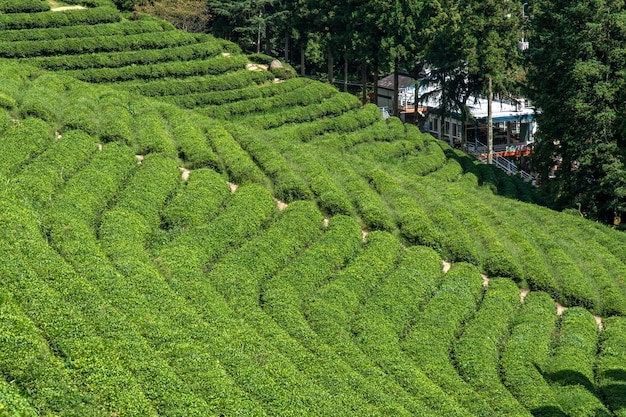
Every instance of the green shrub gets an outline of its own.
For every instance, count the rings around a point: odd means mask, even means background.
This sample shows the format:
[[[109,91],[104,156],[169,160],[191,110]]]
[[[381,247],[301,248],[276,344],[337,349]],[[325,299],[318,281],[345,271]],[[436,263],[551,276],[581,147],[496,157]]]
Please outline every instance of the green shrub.
[[[600,334],[600,340],[598,357],[597,362],[596,377],[598,382],[599,393],[605,404],[616,416],[621,417],[626,416],[626,405],[624,402],[624,392],[626,389],[626,382],[623,377],[626,372],[626,318],[617,316],[608,318],[603,320],[603,330]]]
[[[48,57],[27,58],[20,61],[30,65],[34,65],[51,70],[79,70],[109,68],[118,68],[130,65],[141,65],[156,64],[173,61],[185,61],[205,59],[218,55],[222,50],[221,44],[205,42],[189,45],[169,47],[161,49],[153,49],[116,52],[106,52],[72,55],[59,55]],[[74,74],[83,74],[81,71]]]
[[[51,6],[46,2],[42,0],[0,0],[0,13],[35,13],[49,11]]]
[[[116,83],[116,87],[134,93],[141,94],[147,96],[167,96],[184,95],[194,93],[198,93],[202,94],[211,91],[226,91],[244,87],[255,84],[262,84],[270,79],[267,72],[251,71],[245,69],[237,71],[232,71],[224,74],[186,79],[175,79],[164,81],[152,81],[148,82],[124,84],[125,83]],[[183,107],[193,108],[196,107],[192,97],[191,101],[183,96]],[[176,102],[177,98],[173,97],[169,101]]]
[[[525,298],[524,303],[518,315],[514,320],[511,334],[505,344],[501,358],[502,378],[505,385],[517,400],[528,410],[537,410],[537,415],[546,416],[566,416],[552,390],[541,373],[546,369],[549,358],[552,336],[556,328],[556,307],[554,302],[547,293],[539,292],[530,292]]]
[[[520,416],[528,413],[511,394],[502,383],[500,377],[500,360],[501,348],[509,333],[509,329],[516,312],[519,308],[520,298],[518,286],[511,280],[497,278],[490,280],[488,288],[480,308],[470,322],[466,326],[454,349],[454,357],[460,374],[476,391],[481,393],[498,416]]]
[[[94,25],[92,24],[120,22],[120,13],[114,8],[103,7],[78,10],[69,10],[62,13],[57,12],[25,13],[17,13],[0,15],[0,26],[6,30],[10,30],[59,27],[85,24]],[[4,47],[9,47],[5,43]]]
[[[241,127],[229,124],[226,129],[232,134],[235,139],[252,157],[255,162],[272,181],[273,183],[275,195],[280,199],[288,203],[297,200],[309,200],[313,198],[313,195],[303,179],[291,168],[284,156],[274,150],[270,145],[256,137],[254,134]]]
[[[0,138],[2,145],[0,148],[0,175],[13,176],[15,170],[35,155],[44,151],[47,146],[51,143],[54,137],[52,127],[45,122],[39,119],[29,117],[15,123],[10,123],[8,127],[2,134]]]
[[[164,224],[169,228],[174,227],[180,228],[193,227],[198,227],[203,225],[216,216],[231,193],[230,189],[223,177],[214,171],[206,168],[191,171],[186,187],[173,198],[164,210],[163,215]]]
[[[79,38],[99,36],[119,36],[143,33],[160,32],[172,29],[165,21],[153,20],[139,20],[137,21],[127,21],[111,23],[104,23],[92,25],[77,25],[61,27],[9,30],[3,30],[3,42],[48,40],[70,38]],[[54,61],[54,56],[48,59]],[[43,58],[41,62],[47,62]]]
[[[231,179],[234,183],[241,184],[251,182],[262,184],[267,184],[267,178],[255,163],[247,152],[245,152],[226,129],[216,124],[212,124],[207,127],[206,132],[217,153],[223,161]]]
[[[146,105],[133,110],[135,114],[134,121],[134,134],[138,149],[138,154],[161,153],[165,154],[171,157],[177,156],[177,152],[169,132],[165,121],[157,110],[153,110],[150,105]]]

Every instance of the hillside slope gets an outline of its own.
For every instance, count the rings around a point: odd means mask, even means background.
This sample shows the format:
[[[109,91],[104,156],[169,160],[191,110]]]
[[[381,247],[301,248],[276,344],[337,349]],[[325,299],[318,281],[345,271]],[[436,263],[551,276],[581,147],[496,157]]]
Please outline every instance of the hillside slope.
[[[266,56],[246,56],[233,44],[205,35],[189,35],[148,17],[130,21],[102,1],[82,2],[89,8],[52,13],[33,0],[29,12],[0,14],[5,25],[0,44],[0,237],[0,414],[24,416],[530,416],[626,416],[626,288],[626,239],[622,233],[584,219],[535,206],[525,185],[473,160],[394,118],[382,120],[377,109],[322,83],[294,77],[284,69],[268,71]],[[11,0],[0,1],[8,12]]]

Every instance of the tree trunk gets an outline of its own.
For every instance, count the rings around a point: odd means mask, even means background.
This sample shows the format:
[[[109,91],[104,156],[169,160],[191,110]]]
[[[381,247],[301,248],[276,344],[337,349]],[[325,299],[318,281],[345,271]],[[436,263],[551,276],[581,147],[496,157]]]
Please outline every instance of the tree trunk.
[[[328,63],[328,82],[331,84],[335,83],[334,82],[334,60],[332,48],[329,45],[328,50],[328,55],[327,59]]]
[[[399,92],[399,60],[397,56],[394,60],[394,85],[393,96],[392,107],[393,111],[392,113],[394,117],[399,117],[399,108],[398,104]]]
[[[343,91],[346,92],[348,91],[348,62],[346,57],[344,55],[344,68],[343,75],[344,79],[343,84]]]
[[[492,109],[493,93],[492,78],[488,76],[488,105],[487,110],[488,114],[487,119],[487,146],[488,148],[487,161],[488,165],[493,163],[493,130]]]
[[[270,56],[272,55],[271,48],[270,39],[271,35],[269,27],[269,25],[266,25],[265,32],[265,54]]]
[[[286,28],[285,32],[284,45],[284,58],[285,62],[289,62],[289,32]]]
[[[364,106],[367,102],[367,64],[365,60],[363,60],[362,65],[362,86],[363,90],[362,95],[362,103]]]
[[[300,52],[301,76],[305,77],[305,49],[304,44],[301,44],[300,47]]]
[[[378,91],[379,71],[378,60],[379,59],[375,58],[374,65],[374,101],[378,106]]]
[[[260,21],[262,14],[262,12],[260,12],[259,15],[259,22],[257,34],[257,53],[260,53],[261,49],[261,21]]]

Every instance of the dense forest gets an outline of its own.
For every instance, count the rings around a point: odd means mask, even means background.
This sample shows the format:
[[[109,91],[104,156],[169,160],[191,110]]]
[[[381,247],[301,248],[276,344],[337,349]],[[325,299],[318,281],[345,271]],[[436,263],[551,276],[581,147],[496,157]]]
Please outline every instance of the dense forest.
[[[403,72],[417,78],[426,65],[432,70],[430,79],[441,87],[441,113],[457,112],[468,120],[467,101],[470,96],[498,94],[529,97],[538,110],[540,134],[534,158],[534,168],[541,181],[547,204],[557,209],[578,207],[584,215],[618,226],[626,209],[626,177],[624,145],[626,138],[626,74],[626,10],[622,1],[608,0],[538,0],[530,2],[486,0],[370,0],[366,1],[258,0],[117,0],[119,7],[146,11],[171,21],[181,29],[211,33],[239,44],[244,50],[279,56],[296,67],[300,72],[331,81],[342,80],[344,91],[357,82],[365,102],[368,85],[375,89],[379,74]],[[529,42],[530,48],[521,47],[520,42]]]

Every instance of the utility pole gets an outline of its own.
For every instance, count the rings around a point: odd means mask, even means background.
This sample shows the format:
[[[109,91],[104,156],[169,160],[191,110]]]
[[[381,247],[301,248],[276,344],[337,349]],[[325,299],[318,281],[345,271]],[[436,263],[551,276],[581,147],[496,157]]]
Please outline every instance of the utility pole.
[[[493,123],[492,110],[493,92],[492,79],[490,75],[488,78],[488,105],[487,110],[488,114],[487,121],[487,144],[488,148],[487,161],[488,165],[493,163]]]

